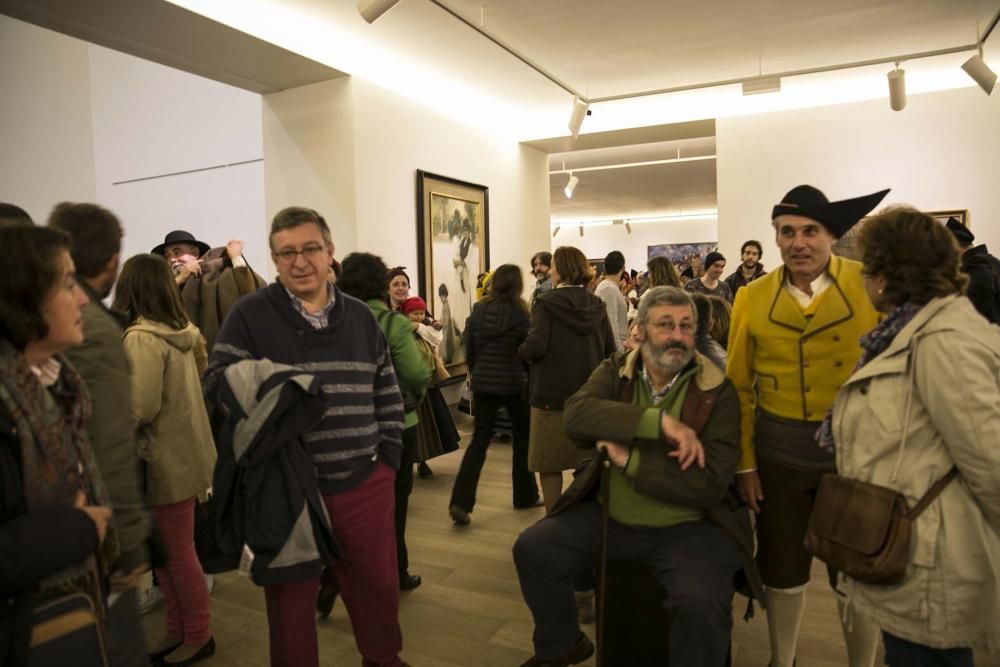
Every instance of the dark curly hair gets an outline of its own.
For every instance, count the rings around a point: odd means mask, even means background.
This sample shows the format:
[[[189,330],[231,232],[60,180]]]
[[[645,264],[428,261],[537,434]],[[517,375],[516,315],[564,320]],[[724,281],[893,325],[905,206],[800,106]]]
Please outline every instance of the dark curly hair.
[[[0,283],[0,339],[10,342],[17,350],[22,351],[30,343],[44,339],[48,333],[48,326],[41,311],[42,305],[49,293],[56,285],[62,273],[60,262],[61,251],[70,251],[71,245],[70,237],[60,230],[46,227],[24,225],[18,226],[0,227],[0,263],[3,267],[4,278]]]
[[[343,292],[362,301],[373,299],[383,300],[385,296],[385,291],[387,268],[381,257],[370,253],[362,252],[355,252],[347,255],[341,263],[342,273],[338,279],[337,286]]]
[[[924,213],[910,207],[892,207],[864,222],[859,233],[858,242],[861,248],[865,275],[882,277],[886,280],[883,296],[889,305],[898,306],[908,302],[923,305],[935,298],[963,292],[968,280],[959,270],[960,252],[952,235],[946,227]]]

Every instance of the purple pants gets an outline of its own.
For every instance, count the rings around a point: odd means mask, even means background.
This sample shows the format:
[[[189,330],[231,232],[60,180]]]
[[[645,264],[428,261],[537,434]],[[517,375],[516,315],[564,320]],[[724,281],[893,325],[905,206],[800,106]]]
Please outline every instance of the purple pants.
[[[331,520],[333,532],[341,553],[334,565],[334,572],[365,667],[398,667],[402,664],[398,656],[402,646],[402,636],[398,621],[399,592],[394,523],[394,489],[395,472],[386,464],[380,462],[372,475],[361,485],[345,492],[323,496]],[[272,667],[319,667],[315,612],[319,583],[317,579],[265,587]]]

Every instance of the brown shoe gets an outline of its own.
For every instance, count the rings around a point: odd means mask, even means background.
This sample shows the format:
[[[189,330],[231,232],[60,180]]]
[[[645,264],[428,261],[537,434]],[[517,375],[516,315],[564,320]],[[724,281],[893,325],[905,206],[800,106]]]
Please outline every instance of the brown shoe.
[[[556,659],[546,660],[533,656],[519,667],[567,667],[581,663],[591,657],[595,653],[595,648],[593,644],[582,632],[580,638],[577,642],[566,654]]]

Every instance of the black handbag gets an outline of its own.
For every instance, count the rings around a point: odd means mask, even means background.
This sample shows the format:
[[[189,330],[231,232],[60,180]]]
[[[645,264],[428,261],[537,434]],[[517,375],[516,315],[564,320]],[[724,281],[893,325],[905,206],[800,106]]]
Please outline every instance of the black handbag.
[[[90,597],[80,591],[45,600],[36,605],[33,612],[30,646],[27,667],[51,667],[57,665],[72,665],[76,667],[108,667],[108,659],[102,622]]]

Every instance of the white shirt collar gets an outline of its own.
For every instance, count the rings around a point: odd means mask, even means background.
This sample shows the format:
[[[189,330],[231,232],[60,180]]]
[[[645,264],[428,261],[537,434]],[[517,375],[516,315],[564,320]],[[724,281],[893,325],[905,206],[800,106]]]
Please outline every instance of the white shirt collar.
[[[821,294],[832,285],[833,281],[825,269],[819,276],[810,283],[811,295],[800,289],[791,282],[790,275],[786,270],[786,275],[785,288],[802,308],[806,308]]]

